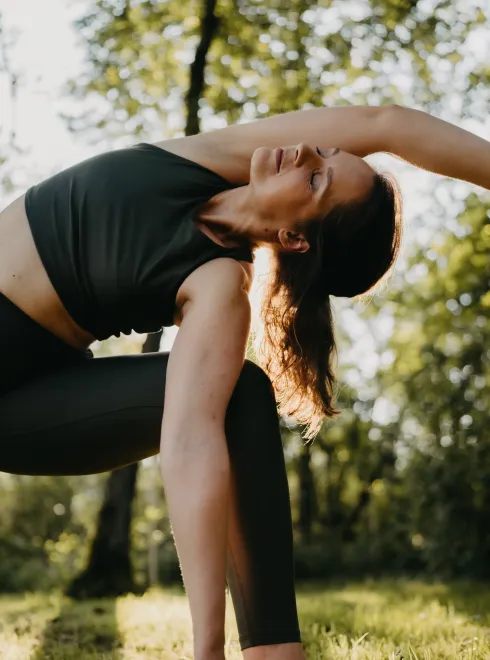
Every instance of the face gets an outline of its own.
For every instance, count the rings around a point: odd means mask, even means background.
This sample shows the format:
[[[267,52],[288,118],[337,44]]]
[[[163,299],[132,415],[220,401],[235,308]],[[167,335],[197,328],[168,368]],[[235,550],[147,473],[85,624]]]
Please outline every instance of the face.
[[[284,249],[305,252],[309,247],[302,233],[295,230],[295,223],[314,220],[320,220],[339,203],[361,199],[370,191],[373,183],[374,171],[363,159],[337,148],[320,149],[301,143],[299,145],[283,147],[279,172],[276,159],[280,150],[263,147],[256,149],[251,160],[250,183],[253,193],[263,240],[271,239],[271,234],[276,233]]]

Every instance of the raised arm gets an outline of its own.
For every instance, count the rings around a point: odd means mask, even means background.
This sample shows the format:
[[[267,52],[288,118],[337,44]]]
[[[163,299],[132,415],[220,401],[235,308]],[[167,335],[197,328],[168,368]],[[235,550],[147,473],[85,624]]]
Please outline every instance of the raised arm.
[[[490,189],[490,142],[454,125],[422,111],[394,105],[390,106],[383,119],[383,141],[382,150],[420,168],[449,177],[466,181]]]
[[[490,189],[490,142],[480,138],[469,132],[424,112],[397,105],[383,106],[346,106],[331,108],[316,108],[299,110],[178,139],[185,156],[184,141],[190,157],[200,148],[205,155],[204,160],[230,181],[243,182],[249,179],[250,161],[255,150],[260,147],[277,148],[302,142],[325,149],[336,147],[360,157],[379,152],[386,152],[423,169],[453,178],[464,180]]]
[[[332,108],[315,108],[293,111],[242,124],[238,124],[200,134],[157,143],[164,148],[172,147],[174,143],[179,143],[179,153],[192,159],[199,153],[201,160],[230,181],[240,183],[248,181],[250,173],[250,162],[255,150],[260,147],[275,148],[298,144],[302,142],[325,149],[336,147],[361,157],[383,150],[384,140],[383,129],[387,107],[365,106],[349,106]]]

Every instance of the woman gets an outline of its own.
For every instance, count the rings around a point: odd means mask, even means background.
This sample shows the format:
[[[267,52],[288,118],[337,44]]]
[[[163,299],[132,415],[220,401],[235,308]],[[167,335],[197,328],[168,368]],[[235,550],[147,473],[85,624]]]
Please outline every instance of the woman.
[[[423,112],[397,106],[305,109],[196,136],[121,149],[91,158],[29,189],[0,214],[0,344],[1,348],[0,407],[1,471],[28,474],[84,474],[116,469],[160,452],[162,477],[193,622],[195,659],[224,659],[225,574],[232,595],[244,658],[293,660],[304,659],[295,600],[289,495],[275,399],[280,398],[282,413],[293,414],[316,432],[323,416],[334,414],[332,359],[335,347],[328,295],[353,296],[369,291],[391,268],[400,249],[401,201],[394,180],[377,174],[362,157],[382,150],[428,170],[490,188],[490,143]],[[91,342],[126,331],[151,332],[176,323],[180,328],[171,352],[92,359]],[[244,358],[252,319],[248,296],[253,278],[253,249],[266,246],[271,251],[272,275],[263,303],[264,338],[259,355],[263,369]]]

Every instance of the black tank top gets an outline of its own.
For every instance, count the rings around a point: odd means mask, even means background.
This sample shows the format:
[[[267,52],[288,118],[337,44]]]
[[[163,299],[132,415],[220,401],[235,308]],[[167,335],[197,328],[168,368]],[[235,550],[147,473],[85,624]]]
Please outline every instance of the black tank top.
[[[248,246],[228,248],[217,244],[196,227],[193,217],[202,203],[222,191],[238,187],[204,166],[150,144],[140,143],[128,148],[119,149],[90,158],[63,171],[28,189],[25,198],[25,208],[36,247],[48,275],[67,311],[80,326],[100,340],[136,331],[141,333],[152,332],[173,324],[176,297],[179,287],[191,272],[201,265],[215,258],[228,257],[253,263],[254,257]]]

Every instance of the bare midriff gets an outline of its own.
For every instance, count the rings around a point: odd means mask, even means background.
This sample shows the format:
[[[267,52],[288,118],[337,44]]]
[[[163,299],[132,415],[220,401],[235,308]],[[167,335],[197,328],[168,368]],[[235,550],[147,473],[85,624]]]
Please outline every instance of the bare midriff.
[[[61,301],[47,274],[34,242],[25,210],[24,194],[0,212],[0,292],[33,320],[69,345],[82,351],[97,339],[93,335],[79,326],[72,318]]]

